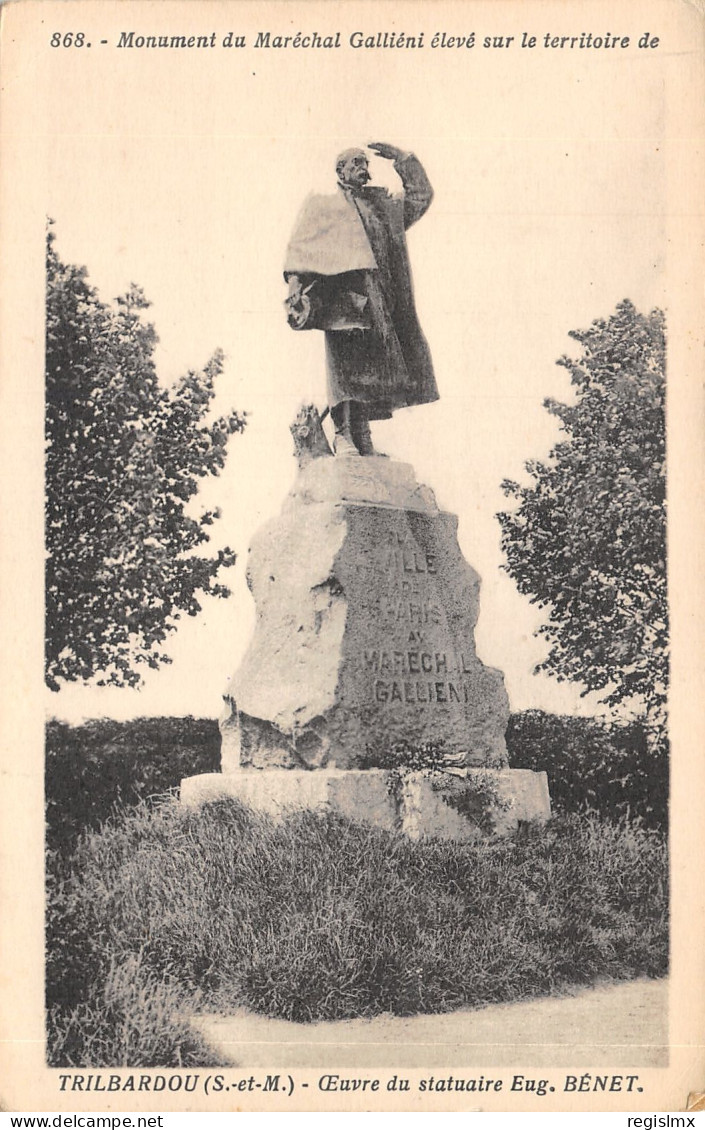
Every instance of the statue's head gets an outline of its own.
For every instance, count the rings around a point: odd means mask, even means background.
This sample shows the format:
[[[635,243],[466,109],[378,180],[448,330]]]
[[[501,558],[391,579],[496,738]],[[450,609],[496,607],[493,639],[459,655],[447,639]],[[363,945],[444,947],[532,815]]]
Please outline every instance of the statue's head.
[[[342,184],[350,187],[359,188],[363,187],[370,179],[368,159],[364,150],[357,148],[352,148],[344,151],[338,156],[336,163],[336,172],[339,180]]]

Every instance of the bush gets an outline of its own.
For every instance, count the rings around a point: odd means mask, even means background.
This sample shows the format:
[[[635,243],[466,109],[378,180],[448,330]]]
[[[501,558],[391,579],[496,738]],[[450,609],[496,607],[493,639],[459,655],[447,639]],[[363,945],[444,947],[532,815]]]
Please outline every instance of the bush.
[[[200,994],[201,1006],[230,1010],[243,1006],[269,1015],[299,1021],[450,1010],[521,999],[608,979],[660,976],[667,968],[667,872],[664,840],[656,833],[577,816],[553,820],[544,828],[527,827],[516,839],[481,843],[419,842],[332,816],[303,812],[276,824],[228,800],[192,812],[167,802],[150,811],[144,806],[81,840],[71,875],[56,885],[49,901],[47,1000],[51,1024],[73,1033],[53,1042],[56,1057],[69,1045],[73,1063],[99,1063],[100,1047],[114,1048],[115,1039],[95,1032],[115,1025],[113,1017],[147,1010],[118,971],[139,957],[142,978],[170,993],[177,979],[185,995]],[[82,1049],[77,1033],[83,1015],[89,1017],[90,1032]],[[113,1009],[98,1022],[109,982]],[[137,1066],[144,1052],[120,1042]],[[155,1039],[148,1055],[166,1054]]]
[[[189,718],[144,718],[126,722],[99,720],[75,727],[56,721],[48,722],[46,732],[45,791],[48,847],[65,855],[71,851],[81,831],[98,827],[116,807],[129,807],[142,800],[177,787],[183,777],[219,770],[220,741],[217,721]]]
[[[593,719],[549,714],[539,710],[528,710],[511,716],[506,736],[511,767],[547,771],[553,809],[565,813],[594,812],[607,819],[638,821],[648,828],[667,829],[669,784],[668,749],[664,746],[650,748],[645,730],[639,722],[608,726]]]

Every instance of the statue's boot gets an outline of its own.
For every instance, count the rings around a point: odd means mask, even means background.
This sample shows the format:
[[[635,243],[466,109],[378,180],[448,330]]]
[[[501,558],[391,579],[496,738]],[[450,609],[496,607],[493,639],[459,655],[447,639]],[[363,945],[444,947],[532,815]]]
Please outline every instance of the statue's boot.
[[[334,406],[330,410],[335,430],[334,449],[336,456],[358,456],[360,453],[354,439],[352,424],[353,413],[351,401],[344,401]]]
[[[367,414],[366,405],[356,402],[352,420],[352,432],[353,440],[357,449],[361,455],[365,456],[382,455],[374,449],[372,440],[369,420]]]

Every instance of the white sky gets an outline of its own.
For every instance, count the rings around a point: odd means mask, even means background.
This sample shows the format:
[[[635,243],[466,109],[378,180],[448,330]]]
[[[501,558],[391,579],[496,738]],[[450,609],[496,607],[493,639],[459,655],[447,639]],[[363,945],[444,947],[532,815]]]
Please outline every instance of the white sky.
[[[432,486],[442,507],[458,514],[460,546],[483,580],[477,642],[479,657],[504,671],[512,707],[591,712],[576,687],[530,673],[545,648],[532,634],[541,617],[502,572],[496,511],[504,507],[501,479],[521,477],[525,459],[546,455],[560,433],[541,401],[571,397],[567,373],[554,362],[573,347],[567,332],[609,315],[626,296],[642,311],[668,304],[667,182],[668,127],[664,100],[684,70],[665,45],[660,51],[589,52],[465,51],[461,53],[224,51],[195,54],[100,49],[68,62],[62,52],[48,52],[46,212],[56,220],[57,248],[63,259],[86,266],[103,299],[113,298],[134,281],[145,289],[160,340],[157,363],[164,381],[204,364],[217,345],[228,355],[217,402],[250,412],[248,432],[232,440],[226,470],[203,491],[203,503],[222,507],[212,544],[228,543],[240,554],[235,569],[221,575],[234,591],[229,601],[207,601],[198,620],[185,619],[169,645],[174,664],[148,676],[141,692],[69,688],[47,699],[50,713],[67,718],[171,713],[216,716],[228,675],[236,669],[252,629],[255,611],[244,581],[246,550],[254,530],[278,511],[296,473],[288,427],[303,399],[325,404],[322,334],[293,334],[284,322],[282,258],[294,217],[307,191],[332,189],[334,157],[345,146],[381,139],[413,150],[423,162],[436,191],[434,205],[408,236],[419,317],[431,349],[442,399],[435,405],[404,411],[373,429],[380,450],[413,464],[420,480]],[[193,31],[334,29],[436,31],[435,5],[397,7],[394,21],[387,5],[298,6],[296,27],[280,5],[129,5],[108,6],[101,28],[116,40],[118,31]],[[529,4],[509,8],[495,3],[442,7],[448,30],[576,34],[575,7]],[[577,27],[640,36],[639,6],[628,4],[617,22],[613,5],[584,5],[592,16]],[[372,160],[373,177],[392,184],[386,162]]]

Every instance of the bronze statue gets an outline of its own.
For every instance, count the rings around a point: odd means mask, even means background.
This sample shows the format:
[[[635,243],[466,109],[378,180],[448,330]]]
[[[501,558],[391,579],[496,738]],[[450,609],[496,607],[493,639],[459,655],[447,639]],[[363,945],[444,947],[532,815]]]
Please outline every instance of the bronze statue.
[[[433,192],[421,163],[414,155],[384,143],[370,143],[369,149],[392,162],[402,182],[403,193],[392,195],[383,188],[369,185],[370,175],[367,155],[363,149],[347,149],[337,158],[338,191],[333,195],[311,195],[304,204],[287,249],[284,275],[290,289],[286,305],[289,324],[296,330],[321,329],[325,336],[329,410],[335,427],[336,455],[374,455],[368,421],[389,418],[397,408],[436,401],[438,393],[429,350],[416,316],[405,230],[427,212]]]

